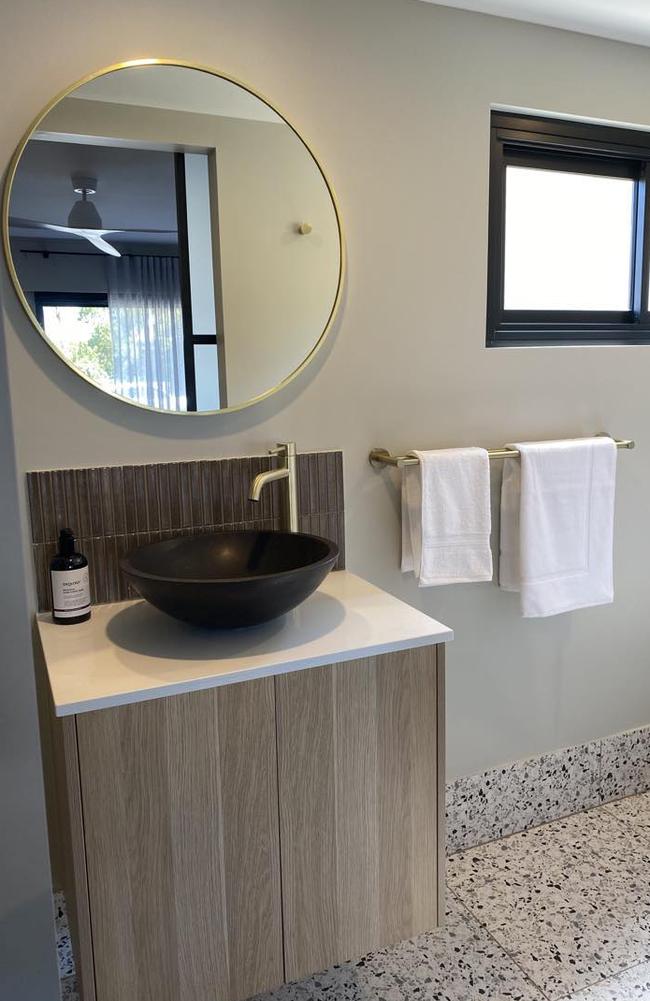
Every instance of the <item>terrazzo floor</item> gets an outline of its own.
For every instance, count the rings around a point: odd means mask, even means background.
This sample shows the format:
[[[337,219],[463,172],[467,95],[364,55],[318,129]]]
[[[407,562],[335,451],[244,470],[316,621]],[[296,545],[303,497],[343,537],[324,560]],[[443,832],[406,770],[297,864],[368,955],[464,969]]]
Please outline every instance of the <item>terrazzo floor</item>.
[[[257,1001],[560,1001],[650,1001],[650,792],[596,808],[452,856],[448,863],[448,902],[446,927],[258,997]]]

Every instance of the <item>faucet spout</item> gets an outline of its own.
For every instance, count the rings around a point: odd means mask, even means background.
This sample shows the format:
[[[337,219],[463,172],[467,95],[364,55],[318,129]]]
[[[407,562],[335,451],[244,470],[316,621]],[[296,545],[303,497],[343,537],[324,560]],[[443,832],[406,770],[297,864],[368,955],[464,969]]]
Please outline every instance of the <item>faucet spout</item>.
[[[287,479],[287,486],[285,502],[285,522],[290,532],[298,532],[298,501],[296,447],[294,442],[280,443],[275,449],[270,450],[270,454],[275,455],[284,460],[284,464],[278,468],[260,473],[252,481],[249,493],[249,499],[254,502],[259,502],[262,490],[266,484],[279,480]]]
[[[263,472],[257,475],[252,482],[249,494],[250,501],[258,502],[261,496],[261,492],[265,484],[289,477],[289,471],[287,467]]]

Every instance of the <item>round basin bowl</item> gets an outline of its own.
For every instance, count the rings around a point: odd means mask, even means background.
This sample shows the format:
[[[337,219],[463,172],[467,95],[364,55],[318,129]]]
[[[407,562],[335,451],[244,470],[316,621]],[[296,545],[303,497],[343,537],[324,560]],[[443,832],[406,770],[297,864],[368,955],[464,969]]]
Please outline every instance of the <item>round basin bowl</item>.
[[[178,619],[201,626],[225,629],[256,625],[281,616],[304,601],[321,583],[336,563],[340,551],[335,543],[319,537],[300,533],[249,530],[218,533],[176,538],[139,547],[119,562],[121,570],[141,596],[163,612]]]

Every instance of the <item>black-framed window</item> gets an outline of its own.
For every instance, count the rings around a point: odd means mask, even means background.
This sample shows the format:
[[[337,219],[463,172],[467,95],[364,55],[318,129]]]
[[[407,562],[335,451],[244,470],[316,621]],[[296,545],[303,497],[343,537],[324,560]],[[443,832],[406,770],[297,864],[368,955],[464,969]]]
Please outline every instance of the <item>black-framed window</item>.
[[[487,346],[598,343],[650,343],[649,273],[650,269],[650,205],[647,179],[650,160],[650,135],[642,131],[496,112],[492,112],[491,123],[487,325]]]
[[[108,308],[108,297],[106,292],[92,293],[72,292],[68,293],[52,292],[39,292],[34,292],[34,304],[36,317],[40,324],[44,327],[44,307],[82,307],[87,306]]]

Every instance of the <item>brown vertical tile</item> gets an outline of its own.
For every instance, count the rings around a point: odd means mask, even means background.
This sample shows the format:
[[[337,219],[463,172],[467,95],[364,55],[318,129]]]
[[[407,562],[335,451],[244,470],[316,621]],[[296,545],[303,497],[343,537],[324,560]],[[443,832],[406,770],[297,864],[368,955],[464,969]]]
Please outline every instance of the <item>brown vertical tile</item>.
[[[87,537],[97,537],[105,535],[104,500],[102,496],[102,482],[99,468],[85,470],[88,487],[89,509],[89,528],[84,527],[84,531],[78,533]]]
[[[325,505],[324,510],[331,512],[339,510],[337,494],[337,478],[338,472],[337,453],[333,452],[329,452],[324,454],[325,462]]]
[[[147,524],[150,531],[160,530],[162,526],[160,481],[159,476],[159,465],[148,464],[144,468],[144,474],[146,486]]]
[[[189,464],[188,476],[189,474],[189,487],[191,502],[191,515],[190,524],[192,527],[204,525],[206,515],[201,486],[200,465],[197,461]]]
[[[317,477],[318,487],[318,512],[325,512],[330,510],[328,502],[328,470],[327,453],[323,452],[316,454]]]
[[[190,463],[184,462],[178,465],[179,481],[178,479],[179,495],[180,521],[179,526],[181,529],[192,527],[193,521],[193,507]]]
[[[213,499],[213,482],[210,469],[210,463],[206,461],[198,462],[198,472],[200,492],[201,506],[203,514],[202,519],[203,525],[209,525],[214,524],[215,514],[215,505]]]
[[[214,525],[222,524],[225,519],[224,511],[223,488],[223,463],[218,460],[213,460],[208,463],[208,473],[210,481],[210,485],[212,502],[212,508],[210,516],[210,523]]]
[[[308,472],[309,482],[309,510],[312,514],[318,512],[319,508],[319,495],[318,472],[318,453],[309,453],[309,460]]]
[[[92,517],[91,510],[92,500],[90,494],[89,476],[88,475],[89,471],[85,469],[75,469],[73,472],[74,488],[77,502],[77,524],[73,527],[79,537],[87,537],[91,534],[92,528]]]
[[[146,466],[133,466],[133,478],[135,498],[136,514],[136,530],[140,533],[145,533],[149,531],[149,512],[147,488]]]
[[[340,553],[337,569],[344,569],[346,564],[346,550],[345,527],[345,520],[344,515],[341,511],[337,516],[338,527],[336,540],[339,547]]]
[[[53,537],[56,537],[60,528],[68,525],[69,521],[68,512],[66,502],[64,470],[56,470],[51,472],[51,480],[52,502],[55,522],[54,527]]]
[[[114,602],[119,600],[120,587],[119,586],[119,574],[117,554],[117,537],[114,535],[104,540],[105,546],[104,550],[105,568],[104,580],[105,586],[105,592],[102,600],[106,602]]]
[[[250,489],[254,477],[252,460],[248,457],[238,461],[238,489],[239,507],[238,518],[242,523],[255,520],[263,520],[269,504],[268,492],[269,484],[265,486],[258,502],[251,501],[249,497]]]
[[[222,512],[224,524],[230,523],[234,523],[236,519],[234,497],[234,460],[226,459],[220,460],[222,489],[223,511]]]
[[[104,539],[100,538],[79,539],[79,547],[88,559],[91,597],[92,604],[105,603],[107,599],[106,577],[108,572],[106,564]]]
[[[43,520],[43,513],[41,503],[40,487],[42,474],[36,473],[27,473],[26,480],[28,502],[30,521],[31,538],[33,543],[41,543],[45,541],[45,536]]]
[[[125,502],[124,477],[124,471],[123,467],[110,467],[105,470],[105,488],[111,495],[114,535],[120,535],[125,534],[128,530],[128,521]]]
[[[56,518],[53,501],[51,486],[51,473],[45,472],[39,474],[39,500],[43,530],[42,542],[46,542],[54,539],[56,532]]]
[[[137,520],[136,501],[134,466],[126,466],[122,468],[123,489],[125,516],[125,527],[127,534],[134,533],[137,529]]]
[[[166,476],[168,477],[169,491],[169,518],[170,528],[174,531],[179,531],[183,524],[183,509],[181,500],[182,490],[182,482],[180,464],[176,463],[166,464]]]
[[[345,506],[344,487],[344,478],[343,455],[341,451],[337,455],[337,510],[344,511]]]
[[[111,474],[111,469],[107,467],[103,467],[98,470],[98,487],[100,492],[102,505],[102,517],[103,523],[102,534],[106,537],[113,537],[116,533],[115,495],[112,489]]]
[[[119,568],[119,561],[126,556],[137,547],[137,537],[131,534],[115,538],[116,576],[117,600],[127,600],[137,595],[134,590],[128,583],[127,579]]]
[[[161,530],[170,530],[173,524],[172,507],[170,485],[170,468],[169,464],[157,464],[157,472],[160,510],[160,526]]]
[[[309,478],[309,456],[306,454],[299,454],[297,464],[298,488],[298,497],[299,515],[309,513],[310,503]]]
[[[51,609],[51,594],[49,574],[49,560],[47,557],[47,545],[43,543],[32,546],[32,550],[34,566],[34,574],[36,587],[37,605],[38,611],[46,611]]]

